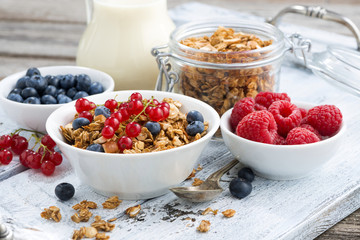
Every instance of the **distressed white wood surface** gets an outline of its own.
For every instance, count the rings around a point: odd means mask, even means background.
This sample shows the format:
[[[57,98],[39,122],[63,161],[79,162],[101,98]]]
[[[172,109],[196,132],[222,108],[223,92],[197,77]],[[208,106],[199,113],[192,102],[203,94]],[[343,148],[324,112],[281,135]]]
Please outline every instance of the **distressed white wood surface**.
[[[99,215],[106,219],[117,217],[116,228],[110,233],[111,239],[200,239],[312,239],[349,214],[360,207],[360,166],[358,162],[360,138],[359,113],[360,99],[334,88],[308,71],[285,64],[282,69],[281,82],[281,91],[285,91],[295,100],[322,104],[326,103],[338,105],[343,112],[348,128],[342,147],[336,156],[320,170],[303,179],[291,181],[271,181],[257,177],[253,183],[253,191],[250,196],[242,200],[234,199],[227,189],[228,184],[241,166],[237,166],[224,176],[221,183],[225,190],[220,197],[208,203],[192,204],[178,199],[171,193],[145,201],[124,201],[116,210],[104,210],[100,208],[92,211],[95,215]],[[73,230],[90,224],[93,218],[87,223],[74,224],[69,217],[75,213],[70,206],[85,199],[97,202],[100,206],[106,197],[96,193],[86,186],[79,183],[66,159],[53,177],[46,177],[35,170],[22,171],[15,160],[8,167],[0,166],[0,221],[6,222],[15,232],[16,239],[70,239]],[[198,162],[205,168],[196,175],[202,179],[233,158],[221,142],[213,141],[204,151]],[[71,182],[76,188],[76,196],[68,202],[58,201],[54,195],[54,187],[61,182]],[[51,205],[55,205],[61,208],[63,219],[59,224],[39,218],[42,209]],[[221,210],[231,208],[238,211],[233,218],[225,219],[221,215],[215,216],[209,215],[203,216],[198,212],[208,207]],[[17,127],[0,109],[0,133],[3,134]],[[124,213],[125,208],[141,203],[143,210],[137,220],[129,219]],[[211,220],[211,230],[204,234],[197,232],[196,228],[202,219]],[[352,39],[335,35],[343,44],[351,46]],[[188,8],[179,8],[177,16],[196,8],[189,3]],[[296,31],[292,26],[282,25],[285,30]],[[215,12],[220,14],[220,10],[209,9],[207,14]],[[333,42],[332,33],[325,36]],[[194,218],[195,222],[183,219],[187,217]],[[190,185],[192,181],[186,181],[184,185]],[[309,29],[297,28],[306,31]]]

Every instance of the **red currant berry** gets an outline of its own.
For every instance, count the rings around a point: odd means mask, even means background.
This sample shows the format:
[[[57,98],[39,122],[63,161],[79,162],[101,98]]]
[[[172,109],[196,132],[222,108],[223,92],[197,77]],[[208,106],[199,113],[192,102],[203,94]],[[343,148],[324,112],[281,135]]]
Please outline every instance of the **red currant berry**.
[[[142,95],[138,92],[134,92],[136,93],[131,94],[130,99],[133,100],[138,100],[142,101]]]
[[[90,101],[90,109],[89,110],[95,109],[96,108],[96,104],[95,103]]]
[[[78,114],[79,118],[85,118],[89,120],[91,123],[93,119],[93,118],[92,114],[88,111],[82,111],[79,115]]]
[[[42,157],[42,161],[45,161],[50,159],[50,154],[53,152],[41,146],[37,151]]]
[[[118,147],[122,153],[125,149],[131,149],[132,147],[133,142],[132,141],[130,137],[126,136],[122,136],[118,141],[117,143]]]
[[[80,113],[83,111],[87,111],[91,110],[93,106],[92,105],[90,101],[84,98],[80,98],[76,101],[75,106],[76,110],[79,114]]]
[[[41,143],[47,147],[47,148],[53,150],[56,145],[56,144],[51,137],[47,134],[43,136],[41,140]]]
[[[55,164],[53,162],[49,161],[44,161],[41,165],[41,170],[44,175],[49,176],[53,174],[55,170]]]
[[[110,116],[110,117],[105,120],[104,125],[107,126],[111,126],[114,130],[114,131],[118,130],[120,124],[119,120],[115,117]]]
[[[117,111],[115,112],[111,115],[111,117],[115,117],[119,122],[120,124],[123,120],[122,114],[118,111]]]
[[[149,106],[145,109],[145,112],[148,116],[150,112],[154,107],[150,106]]]
[[[163,119],[164,115],[164,114],[163,110],[159,107],[154,107],[149,113],[149,117],[151,121],[155,121],[157,122]]]
[[[7,135],[2,135],[0,138],[0,148],[6,148],[11,147],[11,143],[12,141],[11,136]]]
[[[63,159],[61,154],[58,152],[53,152],[50,156],[50,157],[49,161],[53,162],[55,165],[56,166],[60,165],[61,164]]]
[[[113,137],[115,133],[115,130],[110,126],[106,125],[102,130],[102,136],[105,138],[109,139]]]
[[[28,167],[29,167],[27,161],[27,155],[32,153],[35,151],[28,149],[25,150],[20,154],[19,159],[20,162],[23,166]]]
[[[160,120],[165,120],[169,115],[169,110],[166,106],[162,106],[160,107],[163,112],[163,119]]]
[[[13,154],[8,150],[6,149],[4,149],[0,151],[0,162],[5,165],[7,165],[11,162],[13,158]]]
[[[127,136],[132,137],[136,137],[140,134],[141,130],[141,125],[136,122],[132,122],[128,124],[127,125],[125,131],[127,135]]]
[[[153,105],[157,106],[161,103],[156,99],[153,99],[152,102]]]
[[[129,102],[128,111],[131,115],[132,114],[136,115],[140,113],[143,109],[144,107],[142,101],[138,100],[132,100]]]
[[[28,166],[29,167],[33,169],[39,169],[41,166],[42,155],[40,153],[36,152],[31,152],[33,153],[28,153],[26,156],[26,162]]]
[[[28,142],[26,138],[18,135],[12,137],[11,149],[16,155],[20,155],[24,150],[28,148]]]
[[[122,122],[127,121],[130,117],[130,115],[127,109],[128,108],[121,107],[119,110],[120,114],[121,112],[122,118]]]
[[[165,102],[163,102],[159,105],[162,107],[166,107],[169,111],[170,110],[170,106],[169,103]]]
[[[120,108],[127,108],[129,103],[127,102],[122,102],[119,107]]]
[[[108,108],[108,110],[109,108],[111,112],[115,112],[113,111],[117,108],[118,104],[116,100],[114,99],[109,99],[105,102],[104,106]]]

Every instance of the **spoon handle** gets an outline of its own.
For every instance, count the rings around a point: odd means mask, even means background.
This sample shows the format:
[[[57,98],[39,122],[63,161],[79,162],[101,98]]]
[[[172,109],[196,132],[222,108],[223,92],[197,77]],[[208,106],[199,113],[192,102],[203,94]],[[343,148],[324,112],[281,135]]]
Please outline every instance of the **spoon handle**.
[[[224,174],[240,162],[236,159],[235,159],[229,163],[225,166],[217,171],[211,174],[206,180],[207,181],[218,181],[223,175]]]

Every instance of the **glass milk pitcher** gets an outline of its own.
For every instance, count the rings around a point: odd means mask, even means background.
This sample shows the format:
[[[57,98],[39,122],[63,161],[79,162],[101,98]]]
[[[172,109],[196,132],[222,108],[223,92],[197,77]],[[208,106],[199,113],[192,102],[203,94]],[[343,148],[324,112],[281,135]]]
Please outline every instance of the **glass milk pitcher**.
[[[112,76],[115,82],[115,90],[154,89],[158,73],[158,67],[151,54],[151,48],[160,45],[167,43],[171,32],[175,27],[172,21],[167,14],[167,4],[166,0],[85,0],[87,8],[87,19],[88,25],[80,41],[77,54],[77,65],[93,68],[103,71]]]

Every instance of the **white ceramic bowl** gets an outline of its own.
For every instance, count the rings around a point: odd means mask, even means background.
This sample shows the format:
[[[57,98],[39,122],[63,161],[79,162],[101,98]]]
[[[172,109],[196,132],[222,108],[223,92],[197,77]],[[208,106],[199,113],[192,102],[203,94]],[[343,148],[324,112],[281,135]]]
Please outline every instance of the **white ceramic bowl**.
[[[223,138],[226,145],[232,154],[243,164],[250,167],[257,175],[274,180],[290,180],[305,177],[313,171],[319,168],[333,157],[339,148],[346,128],[344,119],[340,131],[334,136],[325,140],[316,143],[299,145],[274,145],[255,142],[238,136],[231,131],[230,122],[229,124],[232,108],[222,115],[221,120],[221,129]],[[309,109],[315,105],[304,103],[294,103],[299,107]]]
[[[19,72],[9,76],[0,81],[0,105],[9,117],[23,127],[43,132],[45,129],[45,124],[48,117],[54,110],[64,105],[65,104],[26,104],[13,101],[7,99],[9,92],[15,87],[17,80],[26,75],[26,69],[25,71]],[[48,67],[44,67],[38,68],[43,76],[49,75],[70,74],[76,75],[77,74],[88,74],[93,81],[100,82],[104,88],[104,92],[114,91],[114,81],[109,75],[103,72],[93,69],[75,66],[50,66]]]
[[[101,153],[80,149],[72,146],[66,143],[59,129],[61,125],[63,126],[72,121],[76,111],[72,102],[54,111],[47,120],[46,127],[48,133],[57,144],[64,155],[70,162],[80,180],[84,183],[90,186],[98,192],[108,195],[115,194],[121,198],[131,200],[152,198],[163,194],[167,192],[169,187],[177,185],[187,178],[196,164],[197,160],[205,146],[209,141],[219,127],[220,122],[220,118],[216,111],[207,104],[193,98],[178,94],[155,91],[138,91],[146,98],[153,96],[160,101],[166,96],[179,101],[183,104],[181,111],[185,113],[191,110],[197,110],[203,114],[205,121],[209,121],[209,126],[208,133],[200,139],[192,143],[176,148],[168,150],[150,153],[132,154],[111,154]],[[98,104],[102,104],[108,99],[113,98],[117,95],[116,99],[126,101],[133,91],[120,91],[116,92],[106,93],[86,98]]]

